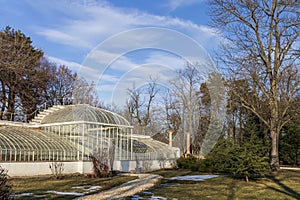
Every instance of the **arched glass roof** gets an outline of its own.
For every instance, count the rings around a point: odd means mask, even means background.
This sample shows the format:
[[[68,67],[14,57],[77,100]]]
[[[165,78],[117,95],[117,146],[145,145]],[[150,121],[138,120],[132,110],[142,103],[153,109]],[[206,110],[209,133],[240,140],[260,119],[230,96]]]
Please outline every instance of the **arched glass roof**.
[[[61,151],[70,152],[77,152],[77,148],[70,142],[64,139],[53,133],[46,132],[38,129],[27,128],[23,127],[9,126],[0,126],[0,150],[7,150],[11,151],[12,150],[20,152],[21,151],[31,151],[42,152],[40,151],[53,152]]]
[[[94,122],[105,124],[115,125],[130,126],[129,122],[126,119],[119,115],[115,113],[99,108],[94,107],[89,105],[69,105],[71,106],[66,106],[66,107],[59,110],[53,112],[44,117],[40,124],[44,124],[58,123],[67,122],[73,122],[77,121]]]

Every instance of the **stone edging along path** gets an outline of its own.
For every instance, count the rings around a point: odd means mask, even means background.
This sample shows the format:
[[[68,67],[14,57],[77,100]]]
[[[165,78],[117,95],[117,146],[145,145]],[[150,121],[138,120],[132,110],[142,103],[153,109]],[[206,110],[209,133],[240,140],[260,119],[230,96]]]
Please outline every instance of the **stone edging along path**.
[[[150,188],[154,186],[158,181],[162,177],[158,175],[152,174],[134,174],[134,176],[138,176],[138,179],[133,180],[110,189],[96,194],[84,196],[77,199],[81,200],[97,200],[114,199],[131,196],[138,193]]]

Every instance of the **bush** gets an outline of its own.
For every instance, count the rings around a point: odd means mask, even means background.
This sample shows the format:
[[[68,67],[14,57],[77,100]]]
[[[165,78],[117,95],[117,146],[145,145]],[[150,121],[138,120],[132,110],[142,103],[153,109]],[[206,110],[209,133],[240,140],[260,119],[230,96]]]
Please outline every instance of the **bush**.
[[[298,128],[297,126],[292,124],[293,125],[291,125],[287,127],[283,127],[283,132],[280,136],[279,145],[279,156],[281,163],[285,165],[289,165],[300,166],[300,125]]]
[[[192,171],[196,171],[198,170],[197,163],[198,162],[196,157],[192,156],[188,156],[187,158],[183,157],[179,158],[177,161],[177,165],[179,168],[188,169]]]
[[[110,175],[109,172],[109,156],[108,149],[98,149],[98,150],[93,152],[93,154],[90,154],[90,157],[92,161],[93,165],[93,170],[96,176],[96,177],[100,178],[101,177],[107,177]]]
[[[64,163],[60,162],[53,162],[49,164],[49,167],[52,173],[52,176],[56,178],[57,179],[61,179],[63,178],[63,174],[62,174],[64,170]]]
[[[264,147],[260,145],[258,145],[251,143],[246,143],[241,146],[236,146],[233,148],[229,157],[230,161],[230,168],[227,170],[234,175],[240,177],[244,177],[247,182],[249,178],[252,178],[264,176],[270,172],[270,168],[269,159],[266,152]]]
[[[223,138],[221,138],[210,153],[206,156],[206,160],[205,158],[207,172],[220,173],[228,173],[228,169],[230,166],[230,161],[229,157],[231,154],[231,153],[233,146],[232,142]]]
[[[208,173],[228,173],[233,175],[236,177],[243,177],[247,182],[251,178],[260,177],[265,175],[270,172],[270,168],[268,154],[268,149],[262,143],[257,143],[253,140],[244,143],[240,146],[234,144],[229,140],[224,139],[220,139],[213,150],[207,155],[205,159],[199,159],[195,157],[191,156],[184,158],[179,158],[177,161],[178,167],[181,168],[188,169],[192,171],[196,171]]]
[[[0,199],[3,200],[10,199],[11,191],[11,185],[9,185],[7,181],[8,181],[8,179],[7,170],[2,168],[0,165]]]

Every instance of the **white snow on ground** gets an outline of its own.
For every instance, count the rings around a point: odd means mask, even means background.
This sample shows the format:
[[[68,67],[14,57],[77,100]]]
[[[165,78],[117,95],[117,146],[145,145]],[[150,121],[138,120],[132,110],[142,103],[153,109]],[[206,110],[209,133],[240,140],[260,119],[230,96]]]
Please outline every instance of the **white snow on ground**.
[[[51,191],[46,191],[46,193],[49,193],[61,195],[69,195],[78,196],[82,196],[85,194],[83,193],[69,192],[65,192]]]
[[[169,179],[172,180],[180,180],[195,181],[201,181],[212,178],[218,177],[220,175],[192,175],[190,176],[183,176],[173,177]]]
[[[72,189],[81,189],[82,190],[91,192],[101,188],[101,186],[74,186],[76,187],[72,187]]]
[[[82,196],[86,194],[86,193],[96,191],[96,190],[101,188],[101,186],[92,186],[88,185],[90,186],[76,186],[71,188],[74,189],[80,189],[86,192],[82,193],[72,192],[67,192],[51,191],[47,191],[44,193],[49,193],[61,195],[65,195]],[[11,196],[12,198],[19,197],[46,197],[46,195],[38,195],[31,193],[20,193],[18,194],[12,194]]]
[[[36,195],[32,193],[20,193],[18,194],[14,194],[10,195],[11,198],[20,197],[38,197],[39,198],[47,196],[45,195]]]
[[[91,186],[91,187],[87,189],[89,190],[96,190],[101,188],[101,186]]]
[[[159,196],[151,196],[151,197],[147,199],[149,200],[167,200],[167,198]],[[145,199],[143,198],[138,195],[135,195],[131,197],[131,200],[138,200]]]
[[[18,197],[28,196],[32,196],[35,194],[31,193],[22,193],[18,194],[13,194],[13,196]]]
[[[159,196],[153,196],[148,200],[167,200],[167,198]]]

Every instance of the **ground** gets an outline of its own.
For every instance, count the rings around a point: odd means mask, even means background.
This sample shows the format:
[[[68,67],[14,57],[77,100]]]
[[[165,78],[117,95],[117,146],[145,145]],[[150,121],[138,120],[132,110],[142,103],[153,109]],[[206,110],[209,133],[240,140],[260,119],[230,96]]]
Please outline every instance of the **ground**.
[[[254,180],[250,180],[247,184],[243,179],[236,179],[226,175],[219,175],[218,177],[209,179],[202,181],[181,181],[171,180],[168,178],[179,176],[200,174],[186,170],[177,169],[179,170],[161,170],[152,173],[165,177],[160,180],[159,184],[150,189],[147,190],[147,195],[164,197],[168,199],[193,200],[198,199],[252,199],[280,199],[300,199],[300,171],[282,170],[267,177]],[[30,192],[39,194],[43,191],[51,190],[62,191],[74,191],[74,187],[82,185],[88,185],[101,186],[101,188],[93,192],[96,193],[103,191],[118,185],[117,189],[122,183],[130,181],[136,178],[135,176],[123,176],[111,178],[98,179],[96,178],[88,178],[80,176],[74,176],[70,177],[65,177],[61,180],[57,180],[47,177],[15,179],[10,180],[14,187],[14,192],[19,193]],[[70,196],[55,195],[51,194],[51,198],[47,199],[70,199],[75,198]],[[116,195],[117,191],[108,190],[110,191],[106,194]],[[135,186],[127,183],[129,187],[128,192]],[[127,195],[133,195],[133,193],[137,193],[140,191],[137,190]],[[139,195],[145,195],[141,191]],[[140,184],[141,188],[143,188],[143,184]],[[149,184],[150,182],[145,182],[145,184]],[[101,196],[105,193],[101,193]]]
[[[9,183],[12,185],[13,191],[16,195],[15,199],[39,199],[43,198],[50,199],[73,199],[77,196],[71,194],[81,194],[87,192],[91,194],[106,190],[137,178],[137,176],[116,176],[112,178],[92,178],[78,174],[64,176],[62,179],[56,179],[50,176],[41,176],[26,178],[13,178],[9,179]],[[59,192],[64,192],[61,194],[57,194],[53,193],[54,191]],[[80,187],[84,185],[84,188]],[[31,192],[34,195],[30,195]]]
[[[300,199],[300,171],[293,171],[283,170],[261,179],[253,180],[247,183],[242,179],[235,179],[228,176],[220,176],[216,178],[196,182],[192,181],[178,181],[179,184],[175,184],[164,187],[157,187],[149,190],[157,196],[162,196],[168,199],[176,198],[182,200],[209,199],[259,199],[268,199],[272,200],[277,199]],[[194,174],[186,170],[172,171],[174,170],[157,171],[156,173],[168,178],[178,175],[181,175]],[[171,182],[167,179],[164,179],[163,182]]]

